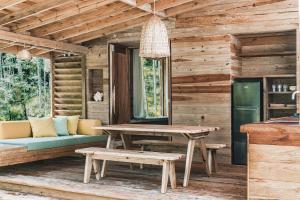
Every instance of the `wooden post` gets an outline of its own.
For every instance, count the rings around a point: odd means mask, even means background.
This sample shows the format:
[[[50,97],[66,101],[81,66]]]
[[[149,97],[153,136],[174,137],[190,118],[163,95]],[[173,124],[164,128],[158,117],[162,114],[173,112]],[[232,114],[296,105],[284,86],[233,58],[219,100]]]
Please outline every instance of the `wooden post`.
[[[296,77],[297,91],[300,91],[300,0],[298,0],[298,27],[296,31]],[[296,95],[296,101],[297,113],[300,113],[300,94]]]

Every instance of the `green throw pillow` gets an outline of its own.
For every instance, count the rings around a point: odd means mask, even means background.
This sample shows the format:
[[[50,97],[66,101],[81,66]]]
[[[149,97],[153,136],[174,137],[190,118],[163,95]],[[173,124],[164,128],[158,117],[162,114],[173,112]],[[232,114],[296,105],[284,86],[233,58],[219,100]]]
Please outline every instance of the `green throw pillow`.
[[[69,135],[68,128],[68,121],[67,117],[57,117],[59,118],[54,118],[54,122],[56,131],[58,136],[67,136]]]

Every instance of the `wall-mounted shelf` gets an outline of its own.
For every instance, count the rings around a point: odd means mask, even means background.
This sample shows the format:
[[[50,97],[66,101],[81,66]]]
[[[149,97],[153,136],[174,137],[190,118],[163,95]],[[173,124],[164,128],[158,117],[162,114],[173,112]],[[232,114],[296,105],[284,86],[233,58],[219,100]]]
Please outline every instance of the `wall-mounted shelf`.
[[[292,74],[288,75],[280,75],[282,76],[275,75],[271,76],[267,76],[263,78],[264,82],[264,98],[265,110],[264,119],[267,120],[271,118],[274,118],[290,116],[294,114],[296,110],[296,102],[291,98],[292,96],[293,91],[279,92],[278,91],[274,92],[272,90],[272,85],[283,85],[285,84],[289,86],[295,86],[296,84],[296,74]]]
[[[296,110],[296,107],[268,107],[269,110]]]
[[[283,56],[296,55],[296,51],[284,51],[282,52],[268,52],[264,53],[260,52],[261,53],[255,53],[244,55],[242,54],[238,56],[242,57],[266,57],[279,56]]]
[[[284,95],[291,94],[294,92],[292,91],[289,91],[285,92],[268,92],[268,94],[273,95]]]
[[[87,96],[87,100],[89,101],[93,101],[94,99],[94,94],[97,92],[103,92],[103,69],[88,69],[87,74],[87,89],[88,91]]]

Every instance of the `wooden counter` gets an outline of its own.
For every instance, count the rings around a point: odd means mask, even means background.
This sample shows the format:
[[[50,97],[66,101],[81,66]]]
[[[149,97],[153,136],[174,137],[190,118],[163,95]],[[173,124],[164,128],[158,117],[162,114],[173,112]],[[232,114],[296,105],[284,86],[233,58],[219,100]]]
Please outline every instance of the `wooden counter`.
[[[249,133],[248,134],[248,199],[300,199],[300,127],[299,123],[277,122],[264,122],[266,123],[249,124],[241,126],[241,132]]]

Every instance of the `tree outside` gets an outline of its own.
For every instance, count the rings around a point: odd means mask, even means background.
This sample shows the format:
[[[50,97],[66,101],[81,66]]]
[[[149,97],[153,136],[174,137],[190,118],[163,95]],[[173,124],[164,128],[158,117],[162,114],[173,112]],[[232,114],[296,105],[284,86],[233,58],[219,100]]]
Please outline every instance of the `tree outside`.
[[[145,91],[145,97],[146,117],[149,118],[162,117],[162,107],[161,103],[162,91],[163,84],[161,80],[162,78],[162,61],[160,60],[146,59],[142,59],[142,67],[144,67],[144,71]]]
[[[28,119],[28,117],[41,117],[50,115],[51,106],[50,97],[51,99],[50,90],[50,78],[49,67],[50,65],[48,60],[40,58],[34,58],[29,61],[22,61],[17,59],[15,55],[0,53],[0,120],[21,120]]]

